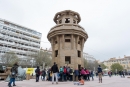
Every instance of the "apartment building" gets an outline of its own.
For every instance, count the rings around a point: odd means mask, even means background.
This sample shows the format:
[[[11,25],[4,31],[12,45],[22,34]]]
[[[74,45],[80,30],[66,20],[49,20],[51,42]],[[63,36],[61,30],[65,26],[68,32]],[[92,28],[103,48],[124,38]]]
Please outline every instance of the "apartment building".
[[[89,62],[93,62],[97,60],[93,57],[93,56],[89,54],[84,52],[83,54],[83,58],[84,58]]]
[[[111,65],[115,63],[118,63],[123,66],[123,68],[127,70],[128,71],[130,71],[130,56],[125,56],[124,54],[124,58],[119,58],[121,57],[117,58],[113,57],[115,58],[112,58],[108,59],[110,60],[104,61],[103,60],[103,64],[107,66],[109,70],[111,69]]]
[[[22,59],[26,59],[31,53],[34,53],[40,50],[40,46],[41,38],[42,34],[41,33],[31,29],[25,27],[17,24],[15,23],[13,23],[3,19],[0,19],[0,59],[3,57],[1,56],[7,52],[13,51],[14,52],[17,54],[18,58]]]

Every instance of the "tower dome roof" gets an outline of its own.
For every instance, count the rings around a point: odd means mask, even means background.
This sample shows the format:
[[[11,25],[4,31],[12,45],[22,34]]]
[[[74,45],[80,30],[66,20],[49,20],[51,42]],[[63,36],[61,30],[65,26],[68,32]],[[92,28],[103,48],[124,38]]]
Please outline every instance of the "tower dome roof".
[[[56,24],[57,22],[57,18],[61,17],[59,16],[70,14],[76,17],[78,20],[77,22],[79,23],[81,20],[80,14],[71,10],[63,10],[65,11],[58,12],[55,14],[54,19],[53,19]]]

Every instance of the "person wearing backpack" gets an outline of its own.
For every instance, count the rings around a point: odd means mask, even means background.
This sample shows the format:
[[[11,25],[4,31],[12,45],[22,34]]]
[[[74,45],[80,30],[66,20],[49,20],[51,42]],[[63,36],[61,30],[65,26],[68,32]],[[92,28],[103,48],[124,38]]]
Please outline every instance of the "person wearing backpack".
[[[67,70],[65,66],[64,65],[63,70],[64,81],[66,81]]]
[[[35,69],[36,77],[36,82],[39,82],[40,70],[38,65],[36,71]]]
[[[9,87],[13,87],[11,85],[13,81],[13,86],[17,86],[15,84],[15,78],[17,77],[18,71],[18,66],[17,62],[16,62],[11,69],[10,80],[10,82],[8,84]]]
[[[73,77],[72,79],[73,75],[73,68],[71,67],[69,71],[70,77],[70,81],[73,81]]]
[[[74,70],[75,81],[79,80],[78,79],[79,74],[79,70],[77,69]]]
[[[63,67],[60,67],[59,74],[60,72],[60,81],[63,81]]]
[[[42,77],[42,81],[45,80],[46,72],[45,68],[44,71],[43,69],[41,75]]]
[[[101,82],[102,84],[102,69],[100,65],[99,64],[98,70],[97,68],[99,79],[99,84]]]
[[[70,67],[68,65],[67,70],[67,80],[71,79],[70,78]]]

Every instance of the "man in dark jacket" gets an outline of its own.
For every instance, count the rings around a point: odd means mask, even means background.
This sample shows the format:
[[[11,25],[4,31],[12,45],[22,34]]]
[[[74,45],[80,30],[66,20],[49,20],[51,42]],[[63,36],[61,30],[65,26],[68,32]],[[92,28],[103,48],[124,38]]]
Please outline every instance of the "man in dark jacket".
[[[42,78],[43,76],[42,81],[45,80],[46,72],[45,68],[44,70],[42,70],[41,76]]]
[[[36,77],[36,82],[39,82],[40,70],[38,65],[36,71],[35,69]]]
[[[52,84],[54,84],[54,75],[56,79],[56,84],[58,84],[58,75],[57,75],[59,71],[57,66],[55,62],[54,63],[54,64],[51,68],[51,73],[53,73],[52,76]]]
[[[18,66],[17,62],[16,62],[11,69],[10,80],[10,82],[8,84],[9,87],[13,87],[11,85],[13,81],[13,86],[17,86],[15,84],[15,78],[17,77],[18,71]]]
[[[102,84],[102,69],[100,65],[99,64],[98,70],[99,82],[100,83],[101,82]]]

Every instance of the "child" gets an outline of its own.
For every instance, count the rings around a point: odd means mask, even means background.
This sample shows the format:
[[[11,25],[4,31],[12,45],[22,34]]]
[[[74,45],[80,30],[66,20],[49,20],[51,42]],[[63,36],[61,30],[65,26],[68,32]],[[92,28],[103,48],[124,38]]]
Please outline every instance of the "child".
[[[79,78],[79,82],[74,82],[74,85],[84,85],[84,80],[81,78]]]

